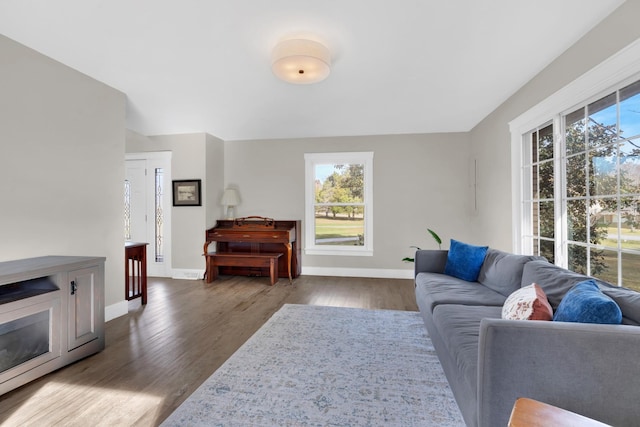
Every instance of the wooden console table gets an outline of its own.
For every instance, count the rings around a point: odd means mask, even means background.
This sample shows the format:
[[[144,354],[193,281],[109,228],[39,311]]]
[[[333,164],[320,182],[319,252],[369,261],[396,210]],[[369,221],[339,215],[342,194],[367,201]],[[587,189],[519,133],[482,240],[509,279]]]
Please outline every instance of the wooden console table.
[[[147,303],[147,270],[146,247],[149,243],[133,242],[125,242],[125,296],[126,300],[131,300],[140,297],[143,305]]]
[[[541,402],[532,399],[524,398],[519,398],[515,404],[508,425],[510,427],[538,427],[561,426],[601,427],[610,427],[610,426],[567,410],[563,409]]]

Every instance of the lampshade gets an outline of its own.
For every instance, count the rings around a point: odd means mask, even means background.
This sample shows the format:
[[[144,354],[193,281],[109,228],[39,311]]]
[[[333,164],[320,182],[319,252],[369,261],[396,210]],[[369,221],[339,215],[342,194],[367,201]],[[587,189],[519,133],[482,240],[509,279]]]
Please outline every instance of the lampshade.
[[[277,77],[287,82],[295,84],[309,84],[319,82],[325,79],[330,73],[331,60],[330,53],[327,47],[318,42],[304,39],[290,39],[282,42],[275,47],[272,53],[272,70]]]
[[[232,188],[227,188],[224,192],[221,202],[222,205],[233,206],[237,206],[240,202],[238,191]]]

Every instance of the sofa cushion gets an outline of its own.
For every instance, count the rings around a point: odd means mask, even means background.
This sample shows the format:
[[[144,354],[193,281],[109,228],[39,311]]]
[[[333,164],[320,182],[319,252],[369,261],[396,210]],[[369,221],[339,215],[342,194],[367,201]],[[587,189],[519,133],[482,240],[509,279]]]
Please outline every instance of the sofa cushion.
[[[589,277],[560,267],[546,261],[531,261],[524,265],[522,278],[521,282],[523,287],[535,283],[539,285],[545,293],[552,308],[556,309],[567,292],[577,283],[589,279]]]
[[[502,307],[506,297],[476,282],[469,282],[446,275],[437,273],[428,273],[422,272],[417,275],[415,280],[416,290],[416,298],[422,307],[432,311],[436,305],[445,304],[480,305],[497,306]]]
[[[531,285],[521,288],[510,295],[505,302],[502,309],[502,318],[510,320],[552,320],[553,316],[553,311],[543,290],[536,284]]]
[[[488,247],[486,246],[478,246],[460,242],[451,238],[445,269],[445,274],[464,280],[471,282],[476,282],[480,269],[482,266]]]
[[[627,288],[614,286],[609,284],[605,284],[598,282],[601,291],[606,295],[613,299],[618,305],[622,311],[623,319],[622,323],[636,326],[640,325],[640,292],[635,291]]]
[[[495,249],[489,248],[486,255],[477,280],[484,285],[500,293],[506,297],[522,287],[522,277],[524,265],[533,260],[545,260],[541,257],[528,255],[520,255],[512,254]],[[530,285],[530,282],[525,285]]]
[[[554,321],[607,324],[620,324],[622,320],[622,313],[618,305],[609,297],[601,292],[595,281],[590,279],[576,284],[565,296],[562,300],[553,318]]]
[[[462,379],[468,383],[473,390],[477,390],[477,371],[480,323],[483,318],[501,318],[501,307],[454,305],[449,304],[436,306],[433,312],[433,322],[443,339],[447,351],[456,364],[459,377],[458,382]]]

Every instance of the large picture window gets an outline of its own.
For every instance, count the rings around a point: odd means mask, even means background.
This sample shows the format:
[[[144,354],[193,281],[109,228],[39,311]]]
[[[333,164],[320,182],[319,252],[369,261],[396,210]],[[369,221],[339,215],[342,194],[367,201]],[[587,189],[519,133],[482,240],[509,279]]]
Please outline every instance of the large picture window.
[[[640,79],[607,93],[557,116],[553,121],[562,128],[554,139],[553,125],[534,130],[523,137],[522,167],[523,185],[522,236],[525,248],[571,270],[596,277],[618,285],[640,290]],[[554,160],[553,152],[560,156],[559,161]]]
[[[348,153],[305,153],[306,173],[306,209],[305,220],[306,254],[347,255],[373,255],[373,237],[372,233],[373,215],[372,184],[373,152],[350,152]]]
[[[638,202],[640,198],[640,80],[632,84],[615,91],[564,116],[566,167],[567,239],[568,266],[573,270],[598,277],[613,283],[640,289],[640,277],[633,271],[640,271],[640,234],[637,229],[639,217],[638,212]]]

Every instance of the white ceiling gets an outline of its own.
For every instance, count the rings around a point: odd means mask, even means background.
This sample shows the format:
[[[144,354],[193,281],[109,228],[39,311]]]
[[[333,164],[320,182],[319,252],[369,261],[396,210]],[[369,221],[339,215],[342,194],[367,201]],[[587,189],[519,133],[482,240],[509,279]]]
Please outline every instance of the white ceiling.
[[[205,132],[226,140],[468,131],[623,2],[617,0],[179,0],[0,0],[0,33],[7,36],[126,93],[128,98],[127,127],[145,135]],[[270,52],[279,40],[306,34],[326,44],[332,52],[333,68],[327,80],[315,85],[291,85],[278,80],[270,70]]]

